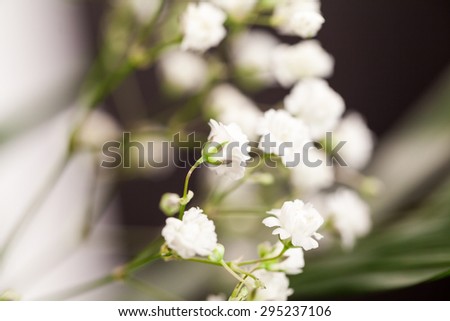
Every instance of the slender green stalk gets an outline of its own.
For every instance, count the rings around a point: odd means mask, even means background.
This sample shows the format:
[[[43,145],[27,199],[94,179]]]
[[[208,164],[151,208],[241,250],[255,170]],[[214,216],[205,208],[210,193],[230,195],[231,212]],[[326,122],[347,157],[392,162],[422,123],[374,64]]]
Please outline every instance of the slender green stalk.
[[[125,284],[126,283],[135,288],[148,295],[153,299],[156,299],[166,301],[182,301],[182,298],[167,291],[145,282],[133,276],[129,276],[129,277],[125,279]]]
[[[258,259],[247,261],[245,261],[238,263],[238,266],[243,266],[248,265],[257,264],[265,262],[269,262],[281,258],[284,254],[289,248],[290,247],[285,246],[284,247],[280,253],[276,256],[275,257]]]
[[[188,193],[189,181],[191,177],[191,176],[195,170],[197,168],[204,162],[203,157],[202,157],[196,161],[196,162],[191,168],[188,172],[186,176],[184,186],[182,199],[185,201]],[[186,204],[182,204],[180,207],[179,214],[179,218],[182,219],[184,214],[184,211],[186,207]]]

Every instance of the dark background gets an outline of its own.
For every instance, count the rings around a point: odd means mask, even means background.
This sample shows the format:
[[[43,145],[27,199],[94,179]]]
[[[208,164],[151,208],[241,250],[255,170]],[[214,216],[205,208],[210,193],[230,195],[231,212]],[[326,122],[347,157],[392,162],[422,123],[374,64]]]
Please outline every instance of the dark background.
[[[450,60],[450,0],[322,0],[322,9],[326,22],[318,37],[325,49],[335,57],[336,65],[334,76],[330,80],[331,86],[345,98],[348,109],[360,111],[367,119],[370,127],[375,133],[381,139],[429,88],[449,64]],[[165,218],[148,214],[155,211],[161,194],[179,186],[143,179],[133,179],[121,183],[119,190],[123,224],[137,226],[162,224]],[[382,300],[425,300],[449,298],[450,280],[432,282],[405,289],[354,297],[322,298],[327,299]],[[100,46],[101,32],[101,17],[105,10],[105,1],[86,1],[85,9],[93,56]],[[137,78],[146,98],[146,106],[155,105],[152,93],[158,87],[155,83],[154,70],[146,70],[137,72]],[[258,99],[267,104],[282,97],[287,92],[276,88]],[[173,181],[179,181],[184,175],[184,170],[179,170],[173,174]],[[114,101],[107,100],[107,108],[114,114]],[[295,43],[299,39],[287,39]]]

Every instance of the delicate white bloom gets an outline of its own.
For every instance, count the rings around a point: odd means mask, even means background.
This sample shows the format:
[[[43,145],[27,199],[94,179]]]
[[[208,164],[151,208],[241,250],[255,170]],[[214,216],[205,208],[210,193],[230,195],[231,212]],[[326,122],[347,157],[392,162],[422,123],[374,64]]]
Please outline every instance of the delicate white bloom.
[[[162,0],[125,0],[125,2],[128,2],[134,14],[137,18],[140,23],[145,24],[150,22],[158,10]]]
[[[283,254],[282,261],[274,264],[270,264],[269,269],[273,271],[281,271],[287,274],[294,275],[301,273],[302,269],[305,265],[303,250],[300,248],[290,248]],[[277,242],[273,247],[271,251],[264,256],[263,258],[275,257],[280,254],[284,247],[284,246],[281,242]]]
[[[301,247],[306,250],[317,248],[319,244],[316,240],[323,238],[317,231],[324,221],[322,217],[310,203],[305,203],[299,200],[294,201],[289,201],[284,203],[281,209],[274,209],[266,213],[274,215],[263,220],[263,224],[269,227],[277,227],[272,234],[279,235],[280,239],[283,240],[291,239],[292,245]]]
[[[333,133],[333,140],[335,145],[339,142],[345,142],[342,148],[339,149],[339,154],[347,165],[356,169],[361,169],[365,167],[369,161],[373,152],[374,142],[373,134],[367,126],[366,123],[360,114],[356,113],[351,113],[344,117],[336,129]]]
[[[191,258],[196,255],[205,256],[210,255],[217,245],[217,237],[214,224],[203,212],[200,208],[192,208],[185,212],[182,220],[171,217],[166,220],[166,226],[162,229],[162,234],[169,248],[175,251],[181,257],[185,259]]]
[[[180,50],[171,48],[172,49],[165,51],[160,58],[158,66],[158,70],[162,77],[170,86],[179,91],[186,92],[196,92],[202,89],[208,81],[208,65],[202,57],[194,53]]]
[[[280,272],[271,272],[264,270],[256,270],[253,274],[263,282],[265,286],[265,289],[259,288],[255,290],[254,301],[286,301],[288,297],[293,294],[293,290],[289,286],[289,280],[284,273]]]
[[[167,215],[172,215],[176,214],[179,210],[180,209],[180,205],[184,204],[185,205],[191,201],[194,195],[193,191],[188,191],[187,196],[186,194],[186,199],[181,198],[178,194],[174,193],[165,193],[161,198],[159,206],[162,211]]]
[[[265,153],[278,155],[282,157],[283,163],[287,166],[292,166],[300,161],[300,154],[304,146],[311,141],[308,128],[301,120],[295,118],[284,110],[275,110],[271,109],[265,113],[263,118],[258,128],[258,133],[262,136],[258,147]]]
[[[226,295],[222,293],[218,293],[220,294],[212,294],[208,295],[206,300],[209,301],[226,301],[227,299]]]
[[[107,113],[103,111],[96,109],[90,113],[88,117],[83,124],[80,130],[76,136],[76,143],[83,147],[92,149],[96,150],[100,150],[102,146],[106,143],[110,141],[115,140],[121,135],[121,129],[119,125],[114,118]]]
[[[307,40],[291,46],[284,44],[279,45],[274,51],[273,62],[274,73],[279,83],[285,87],[291,86],[301,79],[311,77],[327,77],[332,74],[334,66],[334,58],[324,50],[318,41],[314,40]]]
[[[272,70],[272,54],[274,49],[279,43],[277,39],[268,32],[260,30],[253,30],[240,33],[240,34],[232,39],[231,46],[231,55],[234,66],[239,70],[244,72],[244,74],[264,84],[272,84],[274,81],[274,76]]]
[[[303,161],[291,169],[291,183],[300,193],[314,193],[320,190],[331,186],[334,182],[334,171],[332,166],[327,165],[327,161],[326,154],[322,151],[313,148],[308,150],[307,154],[303,153]]]
[[[233,19],[240,20],[244,19],[252,10],[256,4],[258,0],[209,0],[214,4],[222,9],[230,15]]]
[[[319,140],[325,136],[326,132],[333,130],[341,117],[345,109],[345,104],[343,98],[329,86],[325,79],[309,78],[301,81],[294,87],[289,95],[284,100],[285,107],[290,113],[304,121],[310,128],[312,139]]]
[[[277,26],[281,33],[291,35],[298,35],[305,38],[314,37],[320,29],[322,25],[325,21],[323,17],[320,13],[320,2],[316,0],[282,0],[277,3],[272,19],[274,25]]]
[[[223,175],[229,177],[230,179],[237,180],[244,176],[246,163],[250,158],[248,154],[249,148],[247,136],[243,133],[241,129],[237,124],[233,123],[226,125],[211,119],[209,124],[212,129],[208,138],[209,144],[206,151],[209,155],[208,159],[213,162],[219,162],[216,165],[209,163],[209,168],[214,171],[219,175]],[[211,154],[211,149],[218,149],[217,153]]]
[[[325,207],[330,218],[341,237],[342,243],[345,248],[351,248],[354,246],[355,240],[368,234],[371,228],[370,210],[368,205],[362,200],[356,192],[345,188],[340,188],[334,193],[325,197]]]
[[[226,19],[226,14],[220,9],[209,3],[201,2],[197,4],[189,3],[186,10],[181,18],[181,26],[184,36],[181,47],[184,51],[189,49],[193,50],[203,52],[219,44],[226,35],[226,30],[223,25]]]
[[[249,138],[254,139],[256,138],[256,129],[262,115],[262,113],[256,105],[247,97],[234,87],[228,84],[222,84],[215,87],[211,92],[208,97],[206,105],[212,112],[213,116],[223,123],[236,123]]]

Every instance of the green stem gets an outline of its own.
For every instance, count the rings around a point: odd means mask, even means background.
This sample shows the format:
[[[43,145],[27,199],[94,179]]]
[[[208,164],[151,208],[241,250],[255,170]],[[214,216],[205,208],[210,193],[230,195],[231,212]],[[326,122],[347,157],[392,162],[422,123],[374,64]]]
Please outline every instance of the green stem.
[[[289,248],[289,247],[285,245],[281,252],[276,256],[275,257],[258,259],[247,261],[242,262],[238,263],[238,266],[242,266],[247,265],[257,264],[265,262],[269,262],[281,258],[284,254]]]
[[[182,199],[186,199],[188,193],[189,181],[191,177],[191,176],[195,170],[197,168],[204,162],[203,157],[202,157],[196,161],[196,162],[191,168],[188,172],[185,179],[183,194]],[[182,219],[184,214],[184,211],[186,207],[186,204],[182,204],[180,207],[179,214],[179,218]]]
[[[184,299],[177,296],[163,289],[157,287],[153,285],[147,283],[133,276],[129,276],[129,277],[125,279],[125,284],[126,283],[135,288],[149,295],[151,298],[166,301],[181,301]]]

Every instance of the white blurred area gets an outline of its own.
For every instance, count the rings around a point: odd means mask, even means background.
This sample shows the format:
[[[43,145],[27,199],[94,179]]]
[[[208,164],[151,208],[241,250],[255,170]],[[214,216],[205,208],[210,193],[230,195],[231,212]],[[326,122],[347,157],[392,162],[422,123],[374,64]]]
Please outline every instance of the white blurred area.
[[[21,218],[26,209],[40,192],[62,160],[66,149],[70,126],[76,106],[71,107],[79,82],[88,64],[84,25],[78,1],[50,0],[1,0],[0,5],[0,225],[0,248]],[[111,181],[103,179],[94,186],[96,162],[94,153],[84,152],[76,155],[70,162],[37,211],[33,211],[31,219],[17,235],[0,264],[0,293],[10,289],[22,299],[38,299],[109,273],[120,262],[116,262],[120,245],[113,235],[116,231],[115,224],[115,206],[110,204],[88,239],[81,238],[90,202],[94,199],[95,208],[100,208],[107,196]],[[109,294],[94,292],[76,299],[95,298],[109,299]]]
[[[1,0],[0,5],[0,142],[3,135],[45,119],[52,112],[68,104],[69,99],[72,99],[80,78],[86,69],[87,65],[87,48],[85,40],[85,33],[80,7],[77,1],[51,0]]]

